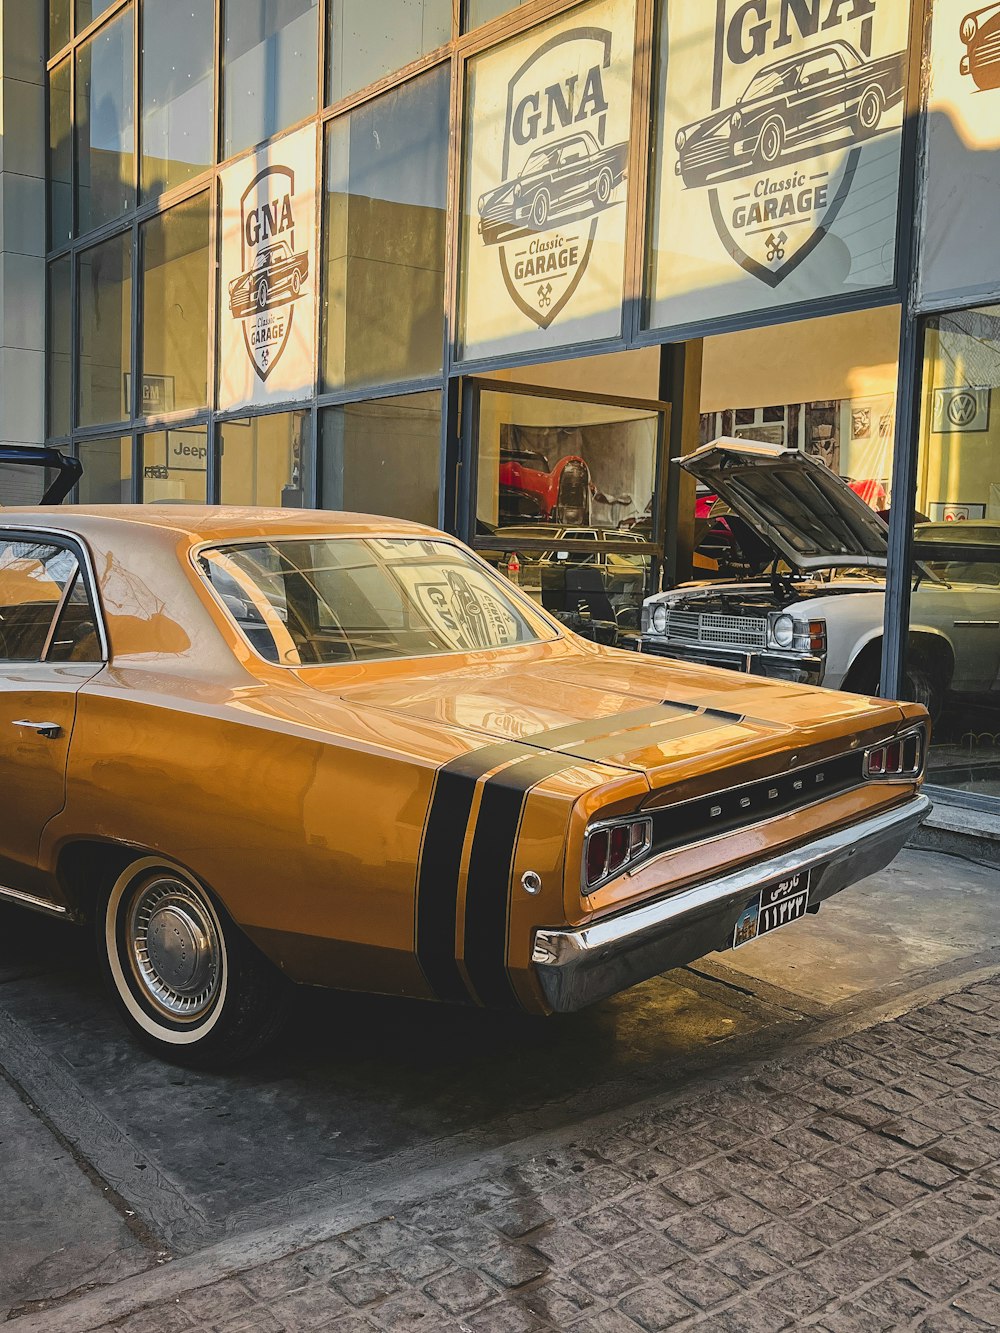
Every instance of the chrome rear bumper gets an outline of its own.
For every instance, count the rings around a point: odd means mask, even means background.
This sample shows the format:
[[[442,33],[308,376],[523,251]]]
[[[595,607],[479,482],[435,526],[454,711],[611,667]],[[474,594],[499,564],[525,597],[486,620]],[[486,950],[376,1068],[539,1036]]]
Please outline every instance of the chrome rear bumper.
[[[737,919],[752,896],[764,886],[811,870],[809,902],[813,905],[888,865],[932,808],[930,800],[918,794],[900,805],[764,861],[631,909],[579,929],[540,929],[535,936],[532,961],[549,1007],[556,1012],[573,1011],[730,944]]]

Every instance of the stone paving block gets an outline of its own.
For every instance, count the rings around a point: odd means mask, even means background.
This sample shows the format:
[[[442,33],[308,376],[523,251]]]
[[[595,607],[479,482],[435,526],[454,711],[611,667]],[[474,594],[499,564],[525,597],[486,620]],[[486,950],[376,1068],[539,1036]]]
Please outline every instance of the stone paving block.
[[[519,1288],[549,1272],[549,1264],[537,1251],[522,1245],[508,1244],[500,1244],[479,1257],[478,1267],[505,1288]]]
[[[405,1284],[401,1276],[385,1264],[369,1263],[334,1274],[329,1280],[331,1286],[353,1305],[361,1307],[383,1299],[401,1290]]]
[[[707,1333],[758,1333],[778,1333],[792,1324],[791,1317],[756,1297],[747,1297],[723,1310],[714,1312],[693,1326]]]
[[[856,1219],[848,1216],[827,1204],[822,1203],[800,1215],[796,1220],[801,1230],[813,1236],[825,1246],[833,1245],[845,1239],[857,1231],[859,1224]]]
[[[378,1326],[365,1317],[353,1311],[336,1318],[331,1322],[322,1326],[318,1333],[378,1333]]]
[[[949,1309],[932,1313],[918,1325],[919,1333],[969,1333],[969,1330],[981,1330],[985,1327],[981,1321],[959,1310]],[[996,1323],[987,1324],[986,1328],[997,1328]]]
[[[709,1202],[701,1209],[702,1213],[732,1233],[741,1236],[769,1222],[772,1215],[765,1209],[750,1199],[736,1195],[730,1195]]]
[[[618,1309],[608,1309],[595,1314],[586,1316],[572,1326],[574,1333],[638,1333],[639,1326]]]
[[[178,1301],[172,1301],[153,1309],[141,1310],[115,1326],[115,1333],[152,1333],[186,1333],[194,1327],[194,1319],[180,1305]]]
[[[697,1254],[704,1253],[728,1239],[728,1233],[709,1218],[699,1213],[693,1212],[672,1220],[664,1229],[664,1234],[688,1251]]]
[[[366,1260],[383,1260],[390,1253],[414,1242],[418,1236],[413,1229],[394,1219],[385,1219],[345,1233],[342,1239],[343,1243]]]
[[[746,1286],[767,1277],[772,1277],[783,1269],[784,1265],[759,1243],[750,1239],[730,1247],[713,1256],[714,1265],[741,1285]]]
[[[584,1288],[568,1280],[551,1278],[520,1295],[521,1304],[533,1314],[558,1329],[564,1328],[595,1304],[593,1296]]]
[[[578,1284],[604,1300],[611,1301],[637,1285],[637,1275],[633,1267],[615,1252],[594,1255],[570,1271],[570,1277]]]
[[[535,1333],[543,1327],[538,1319],[528,1311],[505,1300],[500,1304],[489,1306],[473,1315],[463,1317],[459,1328],[471,1330],[471,1333]],[[426,1332],[433,1333],[433,1329]]]
[[[312,1274],[303,1266],[309,1257],[308,1253],[293,1255],[239,1274],[240,1281],[257,1299],[267,1301],[304,1285],[312,1280]],[[356,1262],[356,1256],[343,1246],[352,1261]]]
[[[247,1287],[238,1279],[230,1278],[189,1292],[180,1298],[179,1304],[184,1313],[196,1322],[208,1328],[234,1318],[256,1303]]]
[[[935,1258],[923,1257],[908,1265],[903,1271],[903,1278],[935,1302],[948,1300],[969,1283],[969,1277],[954,1265]]]
[[[614,1253],[631,1265],[639,1275],[644,1276],[661,1273],[667,1268],[683,1259],[685,1255],[681,1248],[658,1233],[646,1231],[638,1233],[626,1240],[615,1249]]]
[[[630,1217],[642,1225],[650,1225],[661,1226],[685,1212],[688,1206],[675,1198],[664,1189],[652,1187],[639,1187],[617,1201],[617,1205]]]
[[[761,1294],[767,1303],[799,1320],[818,1310],[832,1299],[832,1293],[825,1287],[801,1271],[796,1270],[782,1275],[764,1287]]]
[[[925,1196],[928,1191],[927,1187],[905,1175],[897,1168],[873,1173],[865,1182],[865,1186],[871,1193],[887,1202],[894,1208],[900,1208]]]
[[[953,1297],[950,1308],[959,1310],[974,1317],[989,1327],[1000,1327],[1000,1292],[993,1286],[984,1286],[966,1290]]]
[[[790,1266],[808,1259],[823,1250],[823,1243],[815,1236],[802,1230],[799,1225],[784,1221],[776,1221],[761,1230],[755,1238],[775,1257]]]
[[[695,1262],[688,1259],[674,1266],[663,1276],[662,1281],[669,1289],[694,1306],[708,1310],[737,1295],[740,1289],[737,1283],[708,1261]]]
[[[664,1178],[661,1182],[661,1187],[678,1201],[678,1205],[695,1206],[720,1196],[727,1188],[724,1184],[716,1182],[711,1176],[706,1174],[708,1167],[715,1168],[716,1163],[709,1163],[704,1167],[697,1170],[691,1170]]]
[[[423,1291],[429,1299],[450,1314],[464,1314],[480,1308],[494,1296],[496,1289],[488,1284],[480,1275],[468,1268],[461,1268],[440,1275],[424,1285]]]
[[[575,1225],[590,1239],[601,1245],[608,1245],[632,1235],[639,1230],[639,1224],[620,1207],[613,1204],[576,1220]]]
[[[391,1252],[386,1258],[387,1265],[411,1283],[418,1283],[449,1265],[452,1261],[451,1256],[429,1242],[419,1241],[407,1246],[403,1249]]]
[[[864,1308],[853,1302],[848,1301],[838,1306],[835,1310],[823,1313],[819,1323],[813,1326],[817,1333],[885,1333],[898,1327],[896,1319]]]
[[[532,1235],[530,1245],[551,1262],[567,1266],[571,1265],[594,1251],[595,1247],[593,1243],[573,1226],[554,1223],[546,1226]]]
[[[284,1294],[273,1301],[271,1307],[288,1333],[320,1329],[348,1311],[349,1307],[342,1297],[324,1283],[314,1283]],[[255,1333],[257,1316],[263,1311],[259,1305],[249,1312],[255,1321],[246,1324],[248,1333]]]
[[[551,1213],[535,1198],[529,1196],[513,1199],[499,1208],[493,1210],[483,1218],[498,1230],[515,1239],[527,1235],[551,1219]]]
[[[796,1162],[782,1170],[781,1175],[784,1180],[810,1197],[816,1199],[824,1198],[843,1187],[844,1181],[842,1176],[814,1162]]]
[[[904,1320],[911,1320],[924,1313],[932,1304],[930,1298],[906,1281],[891,1277],[874,1285],[856,1298],[857,1303],[885,1318],[897,1321],[896,1327]]]
[[[870,1191],[865,1182],[843,1186],[832,1194],[825,1202],[839,1213],[858,1222],[862,1226],[877,1220],[892,1212],[891,1205]]]
[[[380,1303],[368,1316],[389,1333],[405,1333],[409,1330],[419,1330],[424,1333],[460,1333],[462,1326],[461,1322],[448,1320],[442,1316],[442,1308],[420,1293],[411,1289],[397,1294]]]
[[[682,1301],[658,1284],[648,1284],[640,1290],[625,1296],[618,1304],[618,1310],[646,1333],[660,1333],[675,1326],[693,1313],[693,1308]]]

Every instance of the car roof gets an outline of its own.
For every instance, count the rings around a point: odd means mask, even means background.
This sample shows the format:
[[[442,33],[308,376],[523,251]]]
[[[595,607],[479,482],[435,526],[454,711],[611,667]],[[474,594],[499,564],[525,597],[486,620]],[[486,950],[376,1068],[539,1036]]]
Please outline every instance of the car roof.
[[[840,39],[836,39],[822,45],[781,59],[761,68],[758,73],[762,74],[804,63],[808,59],[834,52],[840,54],[842,50],[848,51],[855,62],[860,59],[857,52],[850,43]]]
[[[193,543],[257,537],[263,538],[329,535],[368,537],[386,536],[441,537],[445,535],[426,525],[389,517],[340,511],[254,507],[186,505],[73,505],[0,509],[0,525],[60,529],[86,537],[89,533],[107,539],[115,531],[152,529],[190,538]]]

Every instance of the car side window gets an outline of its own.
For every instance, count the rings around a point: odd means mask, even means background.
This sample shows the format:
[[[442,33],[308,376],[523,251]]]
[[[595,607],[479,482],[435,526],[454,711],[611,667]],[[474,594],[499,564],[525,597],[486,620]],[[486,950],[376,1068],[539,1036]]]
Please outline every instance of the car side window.
[[[45,655],[55,620],[62,607],[64,596],[79,571],[75,556],[66,548],[50,543],[0,538],[0,661],[13,662],[41,661]]]
[[[805,63],[803,67],[800,82],[800,86],[827,79],[833,75],[842,72],[842,67],[836,55],[830,54]]]
[[[582,160],[588,156],[584,144],[578,143],[566,145],[563,151],[562,158],[562,163],[565,165]]]

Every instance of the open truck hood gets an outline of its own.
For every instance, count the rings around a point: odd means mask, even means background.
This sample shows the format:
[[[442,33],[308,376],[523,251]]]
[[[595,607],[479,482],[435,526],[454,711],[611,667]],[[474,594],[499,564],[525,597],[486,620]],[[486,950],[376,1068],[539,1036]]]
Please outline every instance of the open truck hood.
[[[882,519],[853,491],[847,482],[818,460],[794,450],[755,441],[721,438],[678,460],[684,468],[722,498],[794,568],[805,572],[834,567],[886,566],[888,529]]]

